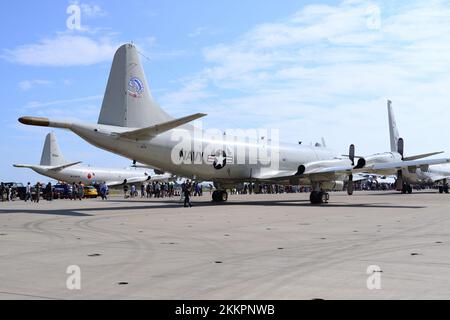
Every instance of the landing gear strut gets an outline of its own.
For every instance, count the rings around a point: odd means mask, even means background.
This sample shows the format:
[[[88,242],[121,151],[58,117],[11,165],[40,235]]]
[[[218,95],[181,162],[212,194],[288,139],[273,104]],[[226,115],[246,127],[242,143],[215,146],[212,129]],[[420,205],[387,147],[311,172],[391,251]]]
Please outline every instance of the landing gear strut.
[[[312,191],[310,195],[310,202],[315,205],[318,204],[328,203],[329,199],[329,193],[321,191]]]
[[[212,200],[215,202],[224,202],[228,200],[228,192],[227,194],[226,190],[214,190],[212,194]]]

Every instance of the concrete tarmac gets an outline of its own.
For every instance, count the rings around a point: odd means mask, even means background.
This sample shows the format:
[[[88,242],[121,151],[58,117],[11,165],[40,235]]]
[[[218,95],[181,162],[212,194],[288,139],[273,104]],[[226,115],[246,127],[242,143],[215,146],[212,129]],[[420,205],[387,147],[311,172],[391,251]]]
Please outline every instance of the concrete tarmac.
[[[450,299],[450,196],[431,192],[403,195],[391,192],[357,192],[352,198],[344,193],[332,193],[330,204],[322,206],[310,206],[307,194],[263,195],[234,195],[224,204],[212,204],[209,195],[193,199],[194,208],[185,208],[175,199],[125,199],[117,197],[104,201],[97,199],[80,201],[60,200],[36,204],[18,201],[0,204],[0,299]],[[80,266],[81,274],[81,290],[69,290],[66,285],[69,276],[66,272],[70,265]],[[380,266],[381,272],[367,274],[370,265]],[[370,276],[371,284],[382,288],[369,290],[366,283]]]

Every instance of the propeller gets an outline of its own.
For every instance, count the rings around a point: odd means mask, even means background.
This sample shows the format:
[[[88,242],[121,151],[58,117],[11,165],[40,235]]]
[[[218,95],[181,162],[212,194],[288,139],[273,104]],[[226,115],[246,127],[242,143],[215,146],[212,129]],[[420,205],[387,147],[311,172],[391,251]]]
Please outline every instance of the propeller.
[[[403,172],[401,169],[397,171],[396,189],[398,190],[402,190],[403,188]],[[401,156],[402,162],[404,159],[404,142],[403,138],[399,138],[397,146],[397,150],[398,152]]]
[[[347,187],[347,191],[348,195],[353,195],[354,189],[353,173],[352,175],[351,173],[349,176],[348,186]]]
[[[403,188],[403,174],[402,170],[398,170],[397,174],[396,187],[397,190],[402,190]]]
[[[350,144],[349,151],[349,158],[352,163],[352,166],[354,166],[355,152],[355,146],[353,143],[351,146]]]
[[[398,153],[401,155],[401,159],[404,160],[404,142],[403,138],[399,138],[398,143]]]
[[[347,191],[348,195],[352,195],[354,191],[354,187],[353,174],[351,174],[350,173],[348,182]],[[353,167],[355,164],[354,160],[355,158],[355,146],[353,143],[349,148],[349,158]]]

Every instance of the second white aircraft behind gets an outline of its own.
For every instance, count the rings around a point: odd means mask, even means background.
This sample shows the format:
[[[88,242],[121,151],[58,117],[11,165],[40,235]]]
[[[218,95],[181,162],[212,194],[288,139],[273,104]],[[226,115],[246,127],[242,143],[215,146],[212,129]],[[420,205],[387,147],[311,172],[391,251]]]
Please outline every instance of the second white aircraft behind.
[[[77,183],[81,182],[86,185],[92,185],[106,182],[107,186],[112,186],[127,183],[140,183],[151,179],[160,181],[162,180],[166,181],[170,176],[169,174],[157,175],[151,175],[146,171],[133,168],[125,169],[119,169],[83,166],[79,165],[82,162],[67,162],[64,158],[58,144],[54,133],[49,133],[46,137],[41,158],[40,165],[13,164],[16,168],[29,168],[40,174],[54,179],[58,181],[62,181],[68,183]]]
[[[404,140],[400,137],[392,106],[392,102],[389,99],[387,103],[391,151],[372,155],[364,158],[366,162],[366,171],[369,173],[375,171],[379,173],[383,173],[387,175],[396,175],[396,188],[403,193],[412,194],[412,184],[427,184],[432,185],[439,184],[439,193],[449,193],[448,179],[450,178],[450,166],[447,164],[440,164],[440,160],[418,160],[443,153],[444,152],[434,152],[410,156],[404,156]],[[384,170],[385,165],[396,161],[400,165],[396,168],[390,167]],[[412,161],[421,166],[410,167],[409,164]]]

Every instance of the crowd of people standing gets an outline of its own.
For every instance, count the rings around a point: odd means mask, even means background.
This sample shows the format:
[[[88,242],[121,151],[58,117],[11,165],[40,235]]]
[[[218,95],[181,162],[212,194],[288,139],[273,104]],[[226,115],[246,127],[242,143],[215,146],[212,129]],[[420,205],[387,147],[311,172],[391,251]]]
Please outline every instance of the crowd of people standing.
[[[179,191],[175,187],[175,182],[167,182],[151,181],[153,182],[148,182],[140,184],[140,195],[136,187],[133,183],[130,187],[125,183],[123,187],[124,197],[127,198],[135,198],[139,197],[144,198],[158,198],[173,197],[179,195]]]

